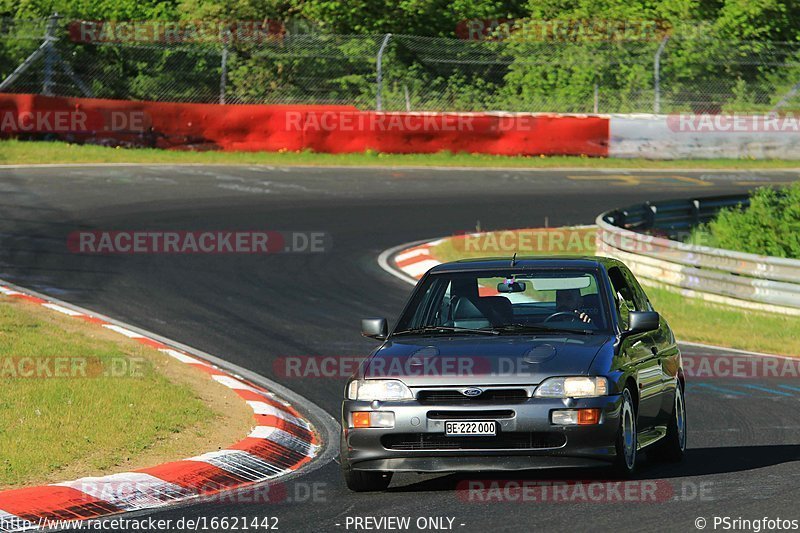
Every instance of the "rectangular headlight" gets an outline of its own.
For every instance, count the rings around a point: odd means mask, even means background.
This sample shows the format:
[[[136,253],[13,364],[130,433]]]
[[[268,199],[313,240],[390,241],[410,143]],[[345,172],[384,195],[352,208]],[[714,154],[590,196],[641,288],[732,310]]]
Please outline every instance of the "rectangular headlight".
[[[387,401],[413,399],[413,395],[410,390],[405,384],[398,380],[354,380],[348,384],[347,391],[347,398],[351,400],[372,401],[374,400]]]
[[[579,398],[603,396],[607,395],[608,391],[608,383],[606,378],[602,377],[564,377],[550,378],[544,381],[539,385],[534,393],[534,397],[555,398]]]

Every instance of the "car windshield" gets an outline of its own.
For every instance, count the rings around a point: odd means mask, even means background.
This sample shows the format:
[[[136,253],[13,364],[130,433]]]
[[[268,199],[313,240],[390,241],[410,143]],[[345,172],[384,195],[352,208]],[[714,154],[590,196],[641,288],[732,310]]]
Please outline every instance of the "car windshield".
[[[550,269],[520,271],[499,269],[490,271],[470,272],[444,272],[430,275],[417,290],[394,331],[394,335],[413,334],[451,335],[455,333],[476,334],[493,332],[497,334],[534,333],[589,333],[608,330],[606,306],[599,287],[597,274],[594,270],[572,269]]]

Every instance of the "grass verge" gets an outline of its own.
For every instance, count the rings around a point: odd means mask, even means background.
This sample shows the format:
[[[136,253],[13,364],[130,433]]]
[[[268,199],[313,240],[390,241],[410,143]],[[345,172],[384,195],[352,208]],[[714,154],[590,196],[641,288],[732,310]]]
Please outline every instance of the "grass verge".
[[[239,165],[302,165],[321,166],[330,165],[353,166],[416,166],[532,168],[584,167],[588,169],[605,168],[638,168],[642,169],[681,168],[725,169],[736,170],[759,169],[784,169],[800,167],[800,162],[782,160],[716,159],[662,161],[642,159],[619,159],[559,156],[542,157],[536,156],[505,156],[443,152],[432,154],[390,154],[374,152],[351,154],[328,154],[305,151],[299,152],[226,152],[210,151],[204,152],[176,151],[138,148],[134,149],[114,148],[90,145],[79,145],[62,142],[34,142],[11,140],[0,141],[0,164],[134,163],[139,164],[216,164]]]
[[[161,353],[98,326],[60,315],[34,304],[6,297],[0,299],[0,461],[0,489],[12,488],[129,470],[191,456],[227,446],[246,435],[253,417],[245,404],[228,389],[210,381],[206,375]]]
[[[654,306],[669,322],[679,340],[704,343],[732,348],[793,356],[800,356],[800,318],[769,313],[737,309],[686,297],[663,288],[655,287],[644,287]],[[431,249],[432,254],[440,261],[451,261],[460,259],[482,257],[510,257],[519,249],[519,255],[595,255],[594,228],[555,228],[550,229],[526,229],[491,232],[474,236],[458,236],[446,239]]]

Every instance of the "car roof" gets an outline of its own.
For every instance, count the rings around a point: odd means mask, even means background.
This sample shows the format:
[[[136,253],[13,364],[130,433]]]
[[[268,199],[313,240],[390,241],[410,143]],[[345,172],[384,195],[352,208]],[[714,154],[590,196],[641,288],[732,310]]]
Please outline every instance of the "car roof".
[[[546,269],[571,269],[598,270],[603,266],[607,268],[620,265],[619,261],[610,258],[594,256],[585,256],[581,257],[571,256],[545,256],[517,257],[512,267],[512,256],[502,257],[481,258],[465,259],[441,264],[431,268],[430,273],[475,271],[499,269],[529,270]]]

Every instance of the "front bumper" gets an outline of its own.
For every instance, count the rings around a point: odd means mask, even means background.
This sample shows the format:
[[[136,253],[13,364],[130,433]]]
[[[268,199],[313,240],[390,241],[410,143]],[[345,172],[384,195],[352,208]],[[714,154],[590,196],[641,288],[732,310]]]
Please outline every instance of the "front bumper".
[[[342,422],[343,429],[342,458],[352,469],[400,472],[434,472],[519,470],[545,468],[598,466],[612,462],[615,457],[615,440],[618,432],[621,395],[614,395],[597,398],[579,399],[555,399],[531,398],[523,403],[482,405],[423,405],[416,401],[386,402],[343,401]],[[444,424],[450,414],[458,415],[450,419],[465,418],[497,421],[498,437],[457,437],[458,442],[444,436]],[[551,410],[600,408],[601,416],[598,424],[579,426],[561,426],[551,424]],[[395,428],[350,428],[351,413],[355,411],[391,411],[395,417]],[[528,446],[521,436],[531,435]],[[489,410],[503,416],[493,417]],[[506,441],[514,444],[505,448]]]

